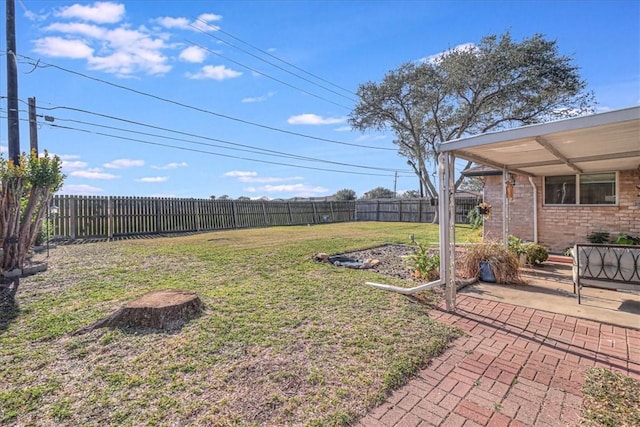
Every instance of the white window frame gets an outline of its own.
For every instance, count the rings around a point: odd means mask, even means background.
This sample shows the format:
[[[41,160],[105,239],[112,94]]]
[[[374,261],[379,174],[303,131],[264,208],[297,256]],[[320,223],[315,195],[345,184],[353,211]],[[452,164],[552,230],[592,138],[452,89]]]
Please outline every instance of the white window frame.
[[[578,174],[572,175],[575,177],[576,191],[576,202],[571,204],[554,204],[546,202],[546,176],[543,177],[543,206],[562,207],[574,207],[578,206],[595,207],[617,207],[619,204],[619,197],[620,199],[619,190],[620,189],[619,182],[619,171],[604,171],[602,172],[586,173],[582,174]],[[580,204],[580,175],[589,175],[597,173],[614,173],[615,177],[615,202],[610,204]]]

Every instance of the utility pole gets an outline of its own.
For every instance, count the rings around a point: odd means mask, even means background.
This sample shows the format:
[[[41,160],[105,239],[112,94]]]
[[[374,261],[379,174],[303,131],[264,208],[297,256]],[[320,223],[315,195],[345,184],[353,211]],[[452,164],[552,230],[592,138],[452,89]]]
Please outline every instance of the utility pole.
[[[394,198],[397,198],[397,185],[398,173],[399,172],[395,171],[394,176]]]
[[[7,52],[7,87],[8,109],[7,115],[8,121],[8,155],[15,165],[19,165],[20,153],[19,118],[18,103],[18,91],[17,68],[15,18],[15,0],[6,0],[6,30]]]
[[[29,116],[30,143],[30,154],[34,154],[33,153],[35,149],[35,156],[38,157],[38,132],[36,116],[36,99],[37,98],[33,97],[28,98]]]

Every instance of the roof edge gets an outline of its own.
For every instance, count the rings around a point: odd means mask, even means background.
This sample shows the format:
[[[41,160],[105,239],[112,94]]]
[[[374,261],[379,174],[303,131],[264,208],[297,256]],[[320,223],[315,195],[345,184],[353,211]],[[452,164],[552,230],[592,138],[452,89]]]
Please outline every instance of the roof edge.
[[[539,137],[554,133],[607,125],[634,120],[640,120],[640,106],[636,106],[627,108],[600,113],[535,124],[509,129],[475,135],[457,139],[438,144],[438,152],[446,152],[493,143],[503,142],[512,140]]]

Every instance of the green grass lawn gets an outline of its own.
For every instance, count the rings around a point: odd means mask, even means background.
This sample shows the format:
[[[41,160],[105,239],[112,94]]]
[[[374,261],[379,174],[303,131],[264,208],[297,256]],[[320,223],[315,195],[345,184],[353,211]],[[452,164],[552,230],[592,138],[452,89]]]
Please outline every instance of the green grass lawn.
[[[0,312],[0,373],[0,425],[347,425],[356,421],[432,357],[443,351],[460,332],[431,320],[425,300],[435,301],[435,295],[417,299],[366,287],[365,280],[401,285],[401,281],[371,272],[336,268],[311,261],[315,252],[340,253],[388,243],[409,243],[410,233],[422,243],[438,241],[437,225],[405,223],[343,223],[326,225],[227,231],[189,236],[61,246],[51,251],[48,271],[22,280],[17,297],[17,313]],[[77,337],[70,333],[99,319],[146,292],[166,288],[196,291],[206,306],[204,314],[173,333],[144,333],[115,329],[100,329]],[[478,241],[477,233],[462,225],[457,228],[457,241]]]

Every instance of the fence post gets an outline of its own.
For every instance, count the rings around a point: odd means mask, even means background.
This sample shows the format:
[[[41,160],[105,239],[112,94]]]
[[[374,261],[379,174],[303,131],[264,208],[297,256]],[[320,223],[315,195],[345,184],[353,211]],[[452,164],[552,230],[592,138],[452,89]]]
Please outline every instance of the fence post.
[[[268,216],[266,206],[266,204],[263,200],[261,203],[263,211],[264,220],[266,225],[269,225],[270,223]]]
[[[316,224],[317,222],[317,214],[316,203],[314,202],[312,202],[313,212],[313,223]]]
[[[200,209],[200,204],[199,200],[195,200],[195,204],[196,224],[196,231],[199,232],[201,231]]]
[[[113,237],[114,222],[113,213],[113,201],[111,197],[112,196],[108,196],[107,201],[107,239],[112,241]]]
[[[328,202],[330,203],[331,221],[331,222],[335,222],[333,206],[333,202],[332,201]]]
[[[289,225],[293,225],[293,219],[291,207],[290,202],[287,202],[287,206],[289,217]]]
[[[233,225],[233,229],[238,228],[238,224],[237,211],[236,201],[232,201],[232,207]]]
[[[161,221],[160,208],[159,203],[160,205],[160,199],[156,199],[154,204],[156,223],[156,234],[160,234],[161,232]]]
[[[76,195],[70,199],[70,205],[69,203],[70,211],[70,236],[73,241],[77,238],[77,202]]]
[[[376,222],[380,221],[379,220],[380,212],[380,201],[378,200],[376,200]]]
[[[401,222],[402,222],[402,201],[400,198],[398,201],[398,221]]]

